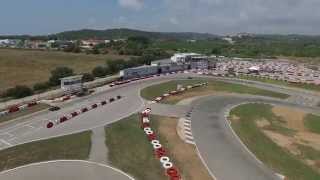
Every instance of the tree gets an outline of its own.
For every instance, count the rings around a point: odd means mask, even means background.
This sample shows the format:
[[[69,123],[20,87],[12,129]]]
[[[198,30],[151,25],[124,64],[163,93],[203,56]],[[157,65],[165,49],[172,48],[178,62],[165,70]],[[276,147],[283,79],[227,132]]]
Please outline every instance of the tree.
[[[96,77],[105,77],[107,75],[106,68],[105,68],[101,66],[98,66],[94,68],[92,72],[93,76]]]
[[[82,81],[85,82],[89,82],[94,80],[94,76],[93,75],[89,73],[85,73],[84,75],[83,73]]]
[[[33,90],[36,91],[43,91],[49,88],[50,86],[48,82],[43,82],[41,83],[37,83],[33,86]]]
[[[21,85],[17,85],[16,87],[8,89],[5,94],[8,97],[21,98],[29,96],[33,94],[33,93],[32,89],[26,86]]]
[[[71,68],[65,67],[58,67],[52,71],[51,72],[51,76],[49,80],[49,84],[52,86],[56,86],[60,84],[60,79],[66,77],[74,75],[73,70]]]
[[[94,47],[93,48],[91,52],[93,53],[91,54],[100,54],[100,52],[97,46],[96,46]]]

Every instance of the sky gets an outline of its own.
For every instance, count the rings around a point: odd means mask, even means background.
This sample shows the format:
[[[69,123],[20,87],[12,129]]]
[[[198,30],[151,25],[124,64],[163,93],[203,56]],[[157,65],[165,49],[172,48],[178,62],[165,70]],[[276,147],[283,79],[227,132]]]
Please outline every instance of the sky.
[[[0,35],[19,34],[44,35],[68,30],[91,29],[130,28],[152,31],[171,32],[196,32],[217,34],[224,35],[242,32],[265,34],[320,34],[320,0],[1,0],[0,5]]]

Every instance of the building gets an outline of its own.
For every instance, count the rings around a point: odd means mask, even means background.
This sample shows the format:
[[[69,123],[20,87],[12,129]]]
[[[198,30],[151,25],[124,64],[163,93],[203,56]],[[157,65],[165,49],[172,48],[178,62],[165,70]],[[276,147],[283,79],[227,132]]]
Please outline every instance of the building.
[[[175,63],[184,63],[189,60],[193,57],[196,56],[200,56],[200,54],[194,53],[178,53],[174,54],[171,58],[171,61]]]
[[[73,93],[82,92],[83,90],[82,75],[75,75],[77,76],[72,76],[59,79],[61,80],[61,88],[64,92],[69,94]]]
[[[209,69],[209,60],[208,56],[192,56],[191,58],[187,59],[186,63],[191,65],[191,69]]]
[[[120,77],[124,79],[127,79],[141,77],[156,74],[158,73],[158,66],[142,66],[138,67],[125,69],[120,71]]]

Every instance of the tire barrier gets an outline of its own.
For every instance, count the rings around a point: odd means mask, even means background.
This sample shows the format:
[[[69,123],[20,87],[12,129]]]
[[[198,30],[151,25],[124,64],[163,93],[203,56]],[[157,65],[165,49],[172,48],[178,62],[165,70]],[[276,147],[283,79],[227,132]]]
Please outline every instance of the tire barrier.
[[[5,110],[0,112],[0,117],[3,116],[13,113],[18,112],[18,111],[33,107],[34,106],[38,105],[41,102],[39,101],[33,101],[28,103],[20,105],[15,105],[8,107],[9,108]]]
[[[168,97],[177,95],[187,91],[188,90],[190,90],[194,88],[205,86],[209,85],[208,84],[207,82],[203,83],[198,83],[193,85],[189,85],[185,87],[183,87],[179,90],[171,91],[167,93],[165,93],[161,96],[155,98],[154,101],[154,102],[158,103],[162,101],[163,100]]]
[[[150,116],[151,110],[152,109],[148,108],[141,112],[141,120],[140,118],[141,123],[141,127],[148,139],[153,148],[154,156],[159,160],[162,167],[165,171],[166,176],[168,176],[169,180],[181,180],[181,177],[178,170],[174,166],[170,159],[167,155],[167,151],[165,149],[161,144],[156,135],[150,126]]]
[[[76,110],[74,111],[69,114],[63,116],[59,118],[55,121],[48,121],[46,125],[46,128],[50,129],[56,126],[80,115],[81,114],[85,113],[89,111],[97,108],[103,106],[107,105],[107,100],[104,100],[98,103],[95,103],[89,106],[81,108],[82,109]],[[154,132],[150,129],[147,129],[149,134],[152,135],[153,133]],[[108,100],[113,99],[114,99],[114,101],[111,102],[114,102],[116,100],[119,100],[119,98],[111,98]],[[149,127],[149,124],[145,124],[145,127]]]

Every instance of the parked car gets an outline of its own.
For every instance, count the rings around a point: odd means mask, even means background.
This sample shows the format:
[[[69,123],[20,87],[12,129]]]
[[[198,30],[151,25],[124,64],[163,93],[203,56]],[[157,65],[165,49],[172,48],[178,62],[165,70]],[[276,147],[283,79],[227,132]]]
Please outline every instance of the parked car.
[[[49,108],[49,111],[57,111],[61,109],[62,108],[55,106],[53,106]]]

